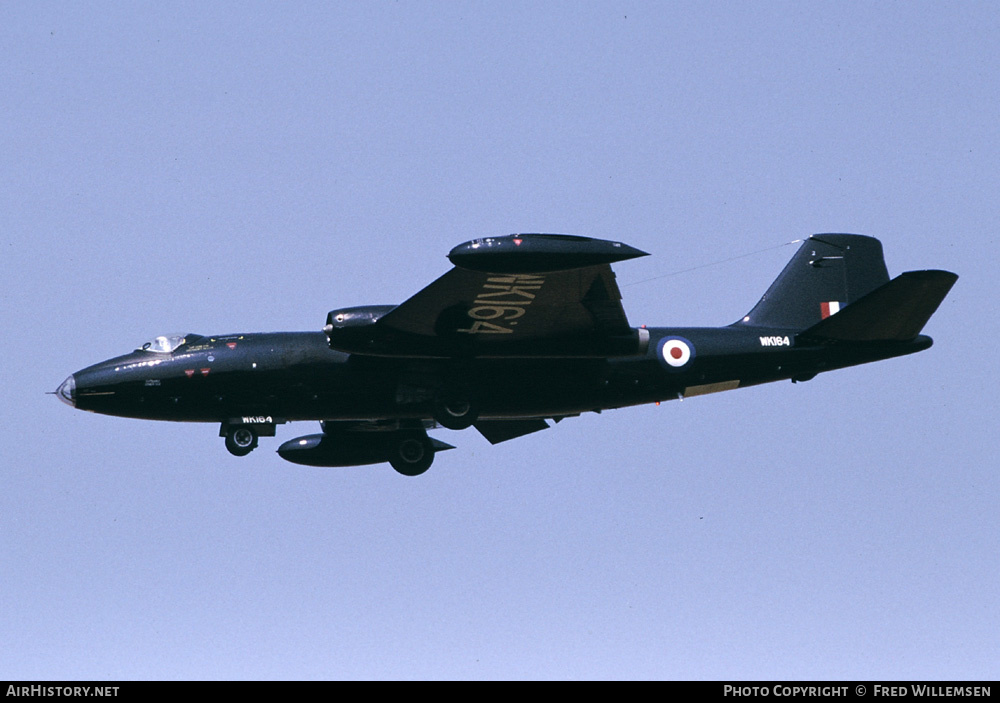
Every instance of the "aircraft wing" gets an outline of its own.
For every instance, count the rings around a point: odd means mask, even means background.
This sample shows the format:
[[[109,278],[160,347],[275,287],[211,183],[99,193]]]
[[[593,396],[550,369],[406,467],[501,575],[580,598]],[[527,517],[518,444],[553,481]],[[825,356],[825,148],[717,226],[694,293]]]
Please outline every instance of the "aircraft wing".
[[[376,356],[426,357],[604,357],[634,354],[642,347],[641,331],[631,329],[621,303],[621,296],[610,263],[646,254],[621,243],[564,235],[518,235],[468,242],[453,249],[448,257],[456,266],[400,305],[380,315],[357,320],[349,314],[331,312],[326,329],[332,349]]]

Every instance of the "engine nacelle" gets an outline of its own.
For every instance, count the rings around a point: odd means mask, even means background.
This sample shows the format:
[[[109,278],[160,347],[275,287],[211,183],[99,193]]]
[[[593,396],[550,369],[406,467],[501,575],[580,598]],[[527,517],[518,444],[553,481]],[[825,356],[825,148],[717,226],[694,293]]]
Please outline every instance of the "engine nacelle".
[[[327,335],[331,348],[343,350],[354,349],[359,346],[364,348],[370,345],[372,332],[371,327],[384,315],[396,306],[376,305],[374,306],[362,306],[338,309],[329,312],[324,330]]]
[[[361,327],[366,327],[374,324],[384,315],[396,307],[391,305],[369,305],[337,309],[329,312],[326,320],[328,330],[340,330]]]

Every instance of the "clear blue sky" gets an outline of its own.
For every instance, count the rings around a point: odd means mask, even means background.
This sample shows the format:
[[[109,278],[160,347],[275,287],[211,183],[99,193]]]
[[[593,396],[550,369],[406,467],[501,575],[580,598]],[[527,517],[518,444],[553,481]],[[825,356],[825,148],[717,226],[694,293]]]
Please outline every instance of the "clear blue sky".
[[[1000,12],[995,3],[638,2],[240,3],[7,2],[0,5],[0,316],[4,332],[0,522],[0,678],[996,678],[1000,672],[1000,523],[998,518],[996,240],[1000,134]],[[401,301],[447,269],[446,251],[467,239],[520,231],[555,231],[622,240],[654,255],[616,267],[632,324],[727,325],[749,309],[794,251],[793,246],[644,283],[651,278],[828,231],[862,232],[882,239],[891,275],[919,267],[952,269],[962,277],[926,330],[937,344],[919,355],[781,384],[567,420],[551,430],[494,447],[472,431],[436,433],[457,446],[420,479],[401,478],[387,466],[323,470],[287,465],[271,450],[315,424],[289,425],[245,460],[227,454],[214,426],[142,422],[76,412],[47,396],[68,374],[167,331],[220,332],[320,329],[330,308]]]

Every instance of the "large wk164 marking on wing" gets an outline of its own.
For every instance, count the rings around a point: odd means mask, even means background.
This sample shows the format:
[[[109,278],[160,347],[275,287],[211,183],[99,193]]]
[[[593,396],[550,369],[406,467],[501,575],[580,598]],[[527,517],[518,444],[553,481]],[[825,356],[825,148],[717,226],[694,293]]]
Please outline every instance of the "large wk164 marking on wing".
[[[545,281],[545,277],[536,275],[490,276],[478,294],[467,314],[473,322],[470,328],[459,328],[458,332],[473,334],[508,334],[513,332],[512,326],[517,324],[518,319],[523,316]]]

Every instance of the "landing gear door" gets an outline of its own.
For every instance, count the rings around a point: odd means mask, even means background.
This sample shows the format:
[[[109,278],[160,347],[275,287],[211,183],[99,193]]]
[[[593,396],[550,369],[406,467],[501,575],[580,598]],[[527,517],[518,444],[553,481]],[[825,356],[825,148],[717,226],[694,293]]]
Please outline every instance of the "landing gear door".
[[[246,427],[252,429],[255,435],[266,437],[274,437],[276,434],[276,425],[286,423],[285,419],[267,415],[256,415],[252,416],[244,416],[232,417],[221,423],[219,437],[227,436],[231,428],[236,427]]]

